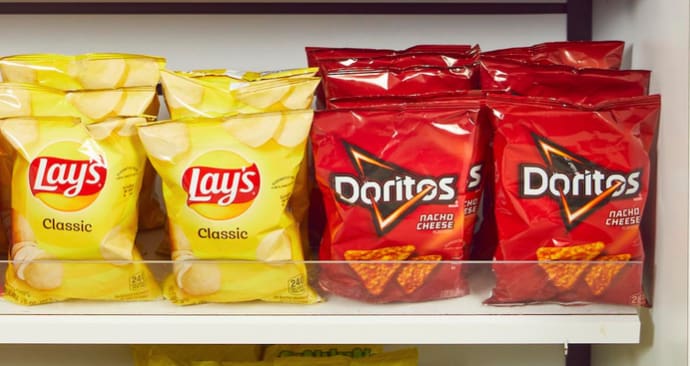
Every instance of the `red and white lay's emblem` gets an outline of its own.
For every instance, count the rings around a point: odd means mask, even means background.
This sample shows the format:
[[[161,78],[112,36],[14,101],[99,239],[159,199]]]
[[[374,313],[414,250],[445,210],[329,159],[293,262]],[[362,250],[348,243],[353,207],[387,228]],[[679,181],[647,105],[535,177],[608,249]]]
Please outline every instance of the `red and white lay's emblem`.
[[[228,169],[215,167],[201,166],[190,166],[184,172],[182,178],[182,187],[187,193],[187,205],[203,216],[211,219],[220,220],[236,217],[247,210],[258,194],[261,181],[259,171],[255,163],[241,168],[232,168]]]
[[[90,205],[105,185],[107,174],[107,167],[104,159],[100,156],[87,160],[77,160],[58,158],[50,156],[39,156],[31,161],[29,171],[29,183],[32,194],[51,207],[63,211],[75,211]]]
[[[95,194],[101,191],[105,184],[107,172],[105,165],[102,160],[74,160],[51,157],[38,157],[31,162],[29,176],[32,193],[35,195],[39,193],[56,193],[61,194],[67,197],[86,196]]]

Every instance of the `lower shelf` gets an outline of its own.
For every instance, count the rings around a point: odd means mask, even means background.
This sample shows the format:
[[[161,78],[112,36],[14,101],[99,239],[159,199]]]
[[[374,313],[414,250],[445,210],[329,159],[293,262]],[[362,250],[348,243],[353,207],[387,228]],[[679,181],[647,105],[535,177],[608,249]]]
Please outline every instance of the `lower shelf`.
[[[563,306],[551,304],[510,307],[497,307],[481,305],[486,294],[477,293],[460,298],[413,304],[366,304],[341,298],[331,298],[328,302],[312,305],[274,304],[270,303],[210,304],[181,307],[162,301],[130,303],[70,302],[27,307],[0,301],[0,343],[109,344],[153,343],[207,344],[230,343],[353,343],[410,344],[553,344],[576,343],[639,343],[640,323],[636,307],[601,305]]]

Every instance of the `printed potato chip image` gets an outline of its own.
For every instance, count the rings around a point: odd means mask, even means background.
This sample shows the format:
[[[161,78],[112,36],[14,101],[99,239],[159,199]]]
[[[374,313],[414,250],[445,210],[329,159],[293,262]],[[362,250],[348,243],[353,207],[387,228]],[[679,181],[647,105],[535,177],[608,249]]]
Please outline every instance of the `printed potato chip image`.
[[[614,263],[596,263],[591,265],[590,268],[585,277],[585,281],[594,295],[601,295],[611,284],[616,275],[626,266],[626,262],[630,261],[631,255],[629,254],[621,254],[617,255],[610,255],[597,257],[594,261],[612,262]]]
[[[136,262],[142,259],[134,247],[134,241],[137,229],[137,201],[142,179],[145,156],[133,125],[146,122],[144,118],[123,118],[85,125],[78,119],[63,117],[34,117],[3,120],[0,124],[0,131],[16,151],[12,177],[12,239],[11,262],[6,273],[7,298],[14,302],[28,305],[72,299],[111,300],[149,300],[159,296],[159,290],[151,274],[144,264]],[[82,260],[82,262],[55,262],[55,260]]]
[[[167,106],[173,119],[198,116],[207,117],[218,117],[238,113],[256,113],[278,111],[306,109],[311,107],[314,91],[321,80],[316,77],[283,78],[265,79],[249,82],[229,83],[230,87],[225,87],[216,80],[208,80],[203,77],[188,77],[186,73],[163,71],[160,76]]]
[[[13,83],[0,83],[0,118],[31,116],[47,116],[80,117],[86,124],[120,116],[134,117],[139,116],[155,119],[156,115],[147,115],[157,99],[155,87],[140,87],[110,90],[92,90],[66,91],[29,84]]]
[[[385,264],[383,263],[358,263],[355,261],[402,261],[408,258],[415,250],[415,246],[409,245],[408,246],[386,247],[374,250],[350,250],[345,252],[344,256],[347,261],[354,261],[347,264],[358,274],[368,291],[373,295],[380,295],[394,274],[402,264],[398,263]]]
[[[210,119],[199,117],[138,126],[139,135],[151,162],[163,180],[163,194],[167,207],[172,256],[175,263],[173,273],[165,282],[164,291],[166,297],[176,304],[192,304],[204,302],[233,302],[257,300],[302,303],[314,303],[320,298],[309,288],[305,264],[280,262],[304,260],[297,224],[286,206],[293,191],[297,173],[305,156],[307,129],[302,128],[304,121],[311,121],[313,110],[293,111],[234,116]],[[300,143],[284,143],[275,138],[276,131],[284,125],[302,133]]]
[[[606,247],[602,241],[593,243],[563,247],[545,247],[537,249],[537,259],[540,261],[588,261],[595,259],[602,251]],[[540,267],[547,273],[549,279],[558,289],[563,291],[571,289],[589,265],[588,263],[543,264],[539,263]]]
[[[77,55],[39,54],[16,55],[0,58],[0,73],[4,81],[11,82],[30,83],[63,90],[83,90],[110,89],[134,87],[155,87],[160,79],[160,71],[165,67],[165,58],[143,55],[94,53]]]

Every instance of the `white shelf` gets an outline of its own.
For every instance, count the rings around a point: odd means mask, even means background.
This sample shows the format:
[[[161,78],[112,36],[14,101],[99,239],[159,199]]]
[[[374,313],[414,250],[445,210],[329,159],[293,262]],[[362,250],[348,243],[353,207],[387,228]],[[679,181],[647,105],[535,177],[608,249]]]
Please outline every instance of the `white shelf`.
[[[161,301],[136,303],[68,302],[29,307],[0,302],[0,343],[116,344],[147,343],[376,343],[389,344],[533,344],[594,343],[639,343],[640,323],[636,308],[604,305],[571,306],[547,305],[535,305],[519,307],[493,307],[481,305],[482,295],[476,294],[461,298],[423,303],[375,305],[356,302],[340,298],[332,298],[328,302],[315,305],[297,305],[258,303],[236,304],[210,304],[182,307]]]

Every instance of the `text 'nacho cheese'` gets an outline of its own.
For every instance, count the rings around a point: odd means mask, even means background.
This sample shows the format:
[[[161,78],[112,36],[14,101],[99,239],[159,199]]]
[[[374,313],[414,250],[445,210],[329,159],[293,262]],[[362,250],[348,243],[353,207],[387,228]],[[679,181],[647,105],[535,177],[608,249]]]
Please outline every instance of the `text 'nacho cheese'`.
[[[5,139],[17,150],[12,177],[12,240],[11,261],[6,274],[6,297],[15,302],[23,304],[37,304],[74,298],[96,300],[143,300],[157,298],[159,291],[151,274],[143,263],[106,262],[111,261],[128,261],[141,259],[134,247],[137,224],[137,202],[142,180],[145,157],[136,133],[135,124],[144,122],[144,118],[127,118],[115,119],[86,126],[78,119],[62,117],[9,118],[0,123],[0,129]],[[59,262],[50,260],[84,260],[81,262]]]
[[[139,134],[150,160],[163,180],[163,193],[167,208],[174,266],[173,275],[166,280],[164,293],[171,301],[181,304],[205,302],[231,302],[257,300],[304,303],[316,302],[319,297],[308,287],[305,266],[299,263],[269,263],[273,261],[301,261],[303,257],[298,226],[286,208],[292,193],[297,173],[305,154],[306,142],[313,116],[312,110],[244,115],[212,119],[196,118],[139,126]],[[241,262],[227,263],[199,260],[236,260]]]

